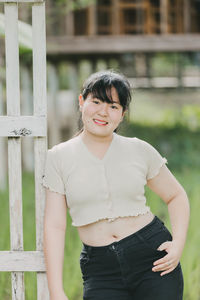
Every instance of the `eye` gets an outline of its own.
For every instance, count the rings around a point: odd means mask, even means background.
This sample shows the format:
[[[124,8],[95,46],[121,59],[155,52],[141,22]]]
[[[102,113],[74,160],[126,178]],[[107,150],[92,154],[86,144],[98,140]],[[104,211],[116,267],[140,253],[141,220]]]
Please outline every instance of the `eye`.
[[[115,109],[118,109],[118,107],[114,105],[110,106]]]
[[[99,104],[101,102],[97,100],[93,100],[92,102],[96,104]]]

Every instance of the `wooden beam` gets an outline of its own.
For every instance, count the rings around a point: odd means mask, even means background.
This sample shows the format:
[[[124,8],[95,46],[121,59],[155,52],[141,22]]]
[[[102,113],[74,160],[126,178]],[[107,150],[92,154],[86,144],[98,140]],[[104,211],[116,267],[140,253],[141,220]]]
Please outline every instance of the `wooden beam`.
[[[30,137],[41,136],[46,136],[46,118],[43,116],[0,116],[0,136],[4,137],[8,136],[9,137],[32,136]]]
[[[162,51],[167,52],[174,52],[178,51],[182,52],[191,51],[200,51],[200,34],[171,34],[166,35],[148,35],[126,36],[115,36],[81,37],[82,36],[70,38],[66,36],[54,37],[47,37],[47,54],[50,55],[63,54],[67,55],[88,54],[118,54],[128,52],[158,52]]]
[[[0,251],[0,271],[13,272],[22,272],[26,271],[33,272],[44,272],[45,270],[44,256],[43,251]]]

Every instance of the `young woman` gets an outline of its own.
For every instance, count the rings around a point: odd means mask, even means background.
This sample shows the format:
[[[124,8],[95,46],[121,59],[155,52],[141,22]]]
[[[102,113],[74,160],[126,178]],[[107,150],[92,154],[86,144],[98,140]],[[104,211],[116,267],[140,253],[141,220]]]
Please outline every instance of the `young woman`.
[[[46,164],[43,179],[43,184],[46,188],[46,202],[44,224],[44,251],[48,283],[51,300],[68,300],[63,290],[62,280],[67,208],[72,218],[72,225],[76,226],[83,245],[80,257],[80,264],[83,281],[83,300],[181,300],[183,293],[183,279],[180,260],[186,237],[189,219],[189,205],[187,195],[183,188],[166,166],[167,161],[153,146],[141,139],[134,137],[126,137],[117,134],[117,129],[129,107],[131,98],[129,81],[121,74],[111,71],[93,73],[85,82],[82,93],[79,97],[79,104],[82,115],[83,127],[81,131],[69,140],[55,146],[47,152]],[[154,192],[161,197],[168,207],[172,230],[172,235],[160,219],[154,215],[146,204],[144,189],[145,184]]]

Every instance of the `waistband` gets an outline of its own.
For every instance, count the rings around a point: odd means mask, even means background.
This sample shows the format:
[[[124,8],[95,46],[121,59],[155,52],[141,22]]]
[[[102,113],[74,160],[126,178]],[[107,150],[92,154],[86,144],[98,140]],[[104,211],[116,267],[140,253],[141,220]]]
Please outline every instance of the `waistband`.
[[[120,247],[121,245],[125,246],[130,240],[135,238],[139,235],[142,235],[143,238],[148,238],[148,237],[152,232],[155,228],[164,226],[164,222],[161,220],[155,215],[152,221],[137,231],[123,238],[118,241],[115,241],[110,244],[102,246],[94,246],[88,245],[82,242],[83,246],[83,250],[95,252],[102,252],[112,248],[112,249]]]

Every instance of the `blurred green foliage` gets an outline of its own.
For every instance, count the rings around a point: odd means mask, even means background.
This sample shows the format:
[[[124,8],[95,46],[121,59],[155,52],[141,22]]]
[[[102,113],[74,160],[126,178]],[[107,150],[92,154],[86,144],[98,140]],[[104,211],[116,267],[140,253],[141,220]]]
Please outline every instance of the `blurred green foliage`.
[[[198,105],[185,105],[177,111],[170,109],[165,110],[165,116],[164,114],[163,124],[168,124],[168,126],[173,127],[177,125],[175,124],[186,127],[192,131],[200,130],[200,106]]]
[[[168,165],[170,169],[174,169],[181,170],[184,168],[200,168],[200,130],[199,126],[195,131],[189,128],[178,122],[172,126],[166,126],[166,124],[153,125],[149,125],[134,123],[132,122],[130,123],[125,119],[118,131],[120,134],[132,137],[137,137],[146,141],[153,145],[168,161]]]

